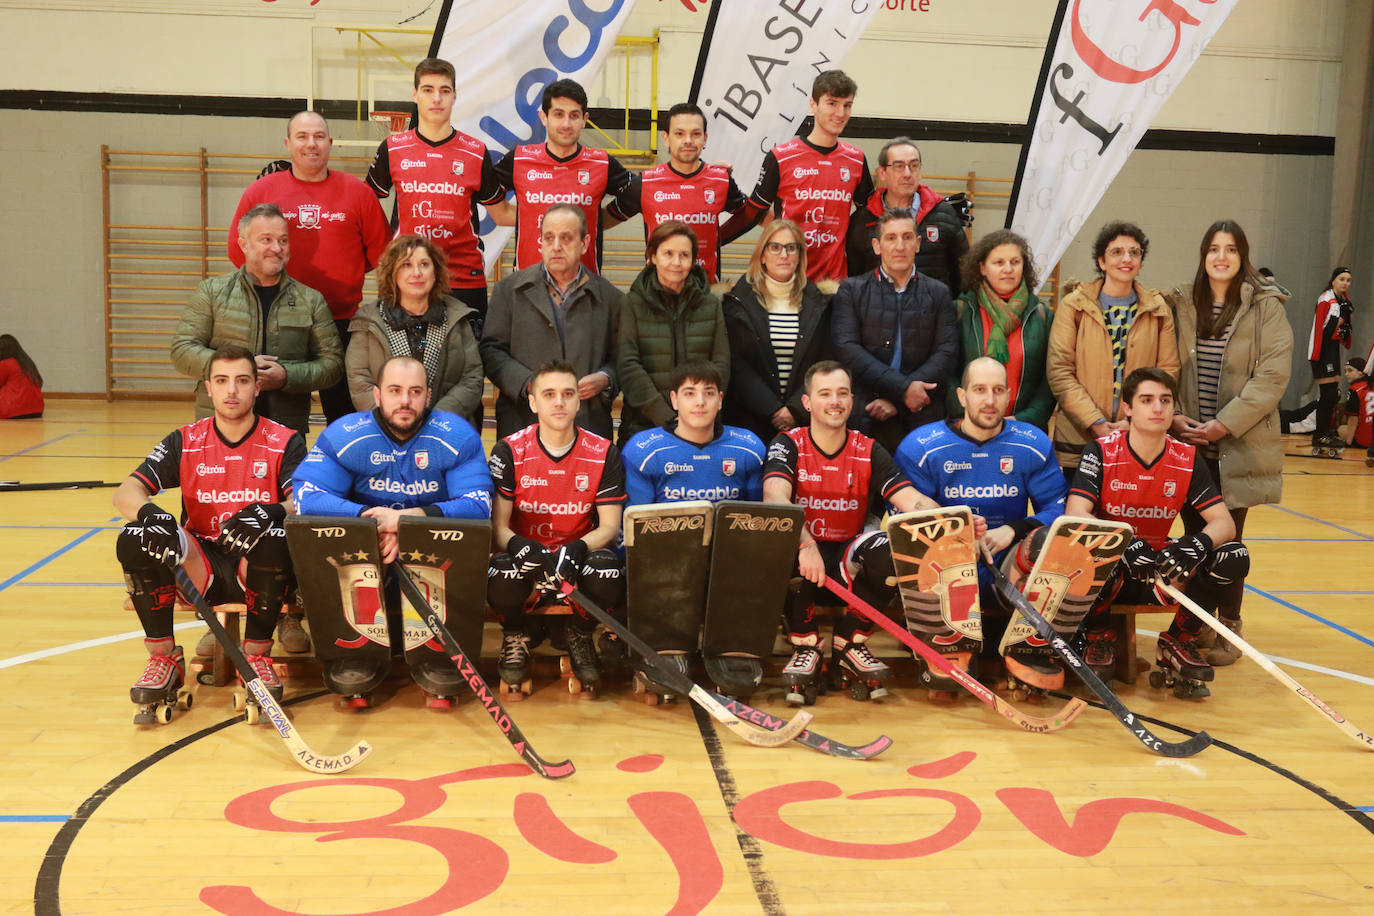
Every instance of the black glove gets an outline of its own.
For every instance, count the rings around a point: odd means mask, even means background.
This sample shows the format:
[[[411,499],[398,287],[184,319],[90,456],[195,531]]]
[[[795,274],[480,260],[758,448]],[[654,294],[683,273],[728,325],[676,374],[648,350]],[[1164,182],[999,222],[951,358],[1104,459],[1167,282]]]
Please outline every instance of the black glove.
[[[291,168],[291,163],[289,160],[279,159],[270,162],[260,171],[257,177],[261,178],[276,172],[286,170]]]
[[[1188,576],[1201,564],[1213,547],[1211,540],[1204,532],[1192,535],[1187,535],[1165,546],[1159,555],[1159,574],[1167,580]]]
[[[280,503],[266,504],[256,502],[246,506],[222,523],[218,544],[233,556],[244,556],[253,549],[270,527],[283,524],[286,514],[286,507]]]
[[[547,560],[551,555],[547,549],[536,541],[513,533],[509,540],[506,549],[508,554],[514,561],[520,575],[524,576],[531,572],[545,567]]]
[[[964,226],[971,226],[974,221],[972,211],[974,204],[963,191],[944,198],[954,209]]]
[[[152,502],[148,502],[139,509],[137,518],[142,527],[140,545],[145,554],[160,563],[168,565],[179,556],[180,542],[176,518]]]
[[[576,539],[561,547],[550,558],[545,567],[550,576],[556,580],[561,580],[571,586],[576,587],[579,575],[588,554],[587,544],[580,539]]]
[[[1126,575],[1133,579],[1144,582],[1152,582],[1161,556],[1146,542],[1139,538],[1134,538],[1127,546],[1120,561],[1122,569]]]

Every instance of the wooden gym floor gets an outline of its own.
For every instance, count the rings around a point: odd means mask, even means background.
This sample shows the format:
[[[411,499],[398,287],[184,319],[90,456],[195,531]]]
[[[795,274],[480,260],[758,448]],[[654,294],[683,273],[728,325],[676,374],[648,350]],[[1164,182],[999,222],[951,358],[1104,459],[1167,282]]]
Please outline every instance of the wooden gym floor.
[[[296,766],[271,728],[246,725],[231,707],[231,688],[199,688],[195,707],[163,727],[134,727],[127,692],[145,657],[112,552],[116,530],[109,488],[0,494],[0,911],[51,913],[381,913],[740,914],[1287,911],[1374,912],[1374,757],[1249,661],[1219,671],[1211,699],[1185,702],[1140,681],[1119,696],[1167,740],[1205,728],[1217,742],[1194,758],[1173,761],[1149,752],[1103,709],[1090,707],[1066,730],[1045,736],[1018,731],[969,696],[939,708],[908,680],[880,705],[828,694],[813,708],[816,730],[853,744],[887,733],[896,742],[881,758],[860,762],[830,758],[798,746],[756,749],[702,720],[689,703],[649,709],[618,684],[596,701],[574,698],[548,678],[511,713],[545,758],[572,757],[578,772],[564,781],[543,781],[524,767],[471,696],[446,712],[426,709],[409,681],[392,681],[373,711],[342,712],[313,677],[287,682],[291,717],[312,747],[335,754],[362,737],[376,746],[373,756],[347,775],[317,778]],[[1285,505],[1252,509],[1247,536],[1255,560],[1245,605],[1246,637],[1330,705],[1366,728],[1374,724],[1374,476],[1355,460],[1286,459]],[[187,420],[187,405],[54,401],[45,420],[0,422],[0,478],[24,481],[121,480],[169,429]],[[1161,616],[1141,617],[1140,654],[1151,656]],[[754,702],[781,715],[790,714],[774,686]],[[190,648],[202,627],[186,619],[178,640]]]

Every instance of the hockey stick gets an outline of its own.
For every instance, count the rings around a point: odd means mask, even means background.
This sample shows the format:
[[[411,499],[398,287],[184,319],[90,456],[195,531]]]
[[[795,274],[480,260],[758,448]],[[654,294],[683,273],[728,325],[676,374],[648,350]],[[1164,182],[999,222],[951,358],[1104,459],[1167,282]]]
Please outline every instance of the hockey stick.
[[[1174,743],[1165,741],[1154,734],[1132,713],[1044,618],[1017,588],[1013,586],[1002,571],[983,551],[981,559],[993,576],[999,593],[1030,623],[1040,637],[1044,639],[1129,731],[1149,749],[1167,757],[1186,757],[1195,755],[1210,745],[1213,739],[1203,730],[1185,741]]]
[[[332,756],[318,754],[306,744],[270,692],[247,661],[238,645],[233,641],[213,610],[182,567],[178,565],[174,569],[175,580],[183,595],[191,600],[199,617],[206,623],[244,683],[246,689],[285,742],[298,763],[307,770],[324,774],[341,772],[351,769],[371,754],[373,748],[365,741],[361,741],[342,755]]]
[[[1374,736],[1356,727],[1343,716],[1308,690],[1240,636],[1200,607],[1175,586],[1156,576],[1156,582],[1167,593],[1239,650],[1246,657],[1252,660],[1272,676],[1318,710],[1343,732],[1357,742],[1369,749],[1374,749]]]
[[[537,753],[496,697],[451,632],[438,616],[435,610],[406,567],[398,560],[393,564],[403,592],[413,606],[421,615],[427,627],[442,644],[458,671],[498,728],[525,762],[539,774],[551,779],[560,779],[571,775],[576,770],[571,761],[549,762]]]
[[[94,480],[56,482],[34,483],[24,483],[17,480],[11,481],[0,481],[0,492],[21,492],[51,490],[60,490],[90,488],[111,488],[119,486],[119,483]]]
[[[889,736],[883,735],[863,745],[857,746],[847,745],[805,728],[793,738],[795,742],[829,755],[849,759],[870,759],[879,755],[894,743]],[[788,721],[757,709],[736,699],[712,692],[706,691],[727,711],[749,722],[771,730],[778,730],[788,726]]]
[[[1073,698],[1052,716],[1040,717],[1027,714],[1003,700],[969,673],[951,662],[940,653],[861,599],[850,590],[831,577],[826,577],[826,588],[852,608],[886,631],[948,677],[954,680],[981,701],[993,708],[997,713],[1026,731],[1038,733],[1047,733],[1059,730],[1070,724],[1087,705],[1081,698]]]
[[[803,710],[778,729],[758,728],[743,720],[730,711],[712,694],[675,669],[668,667],[657,652],[607,612],[589,599],[583,592],[564,580],[550,576],[550,586],[566,597],[571,599],[619,637],[653,669],[654,680],[675,692],[687,696],[708,712],[716,720],[750,744],[762,747],[778,747],[794,739],[810,724],[813,715]]]

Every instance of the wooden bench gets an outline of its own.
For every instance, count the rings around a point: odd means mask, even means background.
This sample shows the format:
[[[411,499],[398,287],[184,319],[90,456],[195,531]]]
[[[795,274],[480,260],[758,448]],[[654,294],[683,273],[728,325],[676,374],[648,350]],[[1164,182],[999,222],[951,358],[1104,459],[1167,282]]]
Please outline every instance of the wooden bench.
[[[1113,604],[1110,612],[1116,636],[1114,641],[1115,663],[1114,677],[1124,683],[1135,684],[1139,672],[1153,667],[1153,661],[1137,658],[1136,620],[1137,614],[1168,614],[1172,616],[1177,610],[1177,605],[1133,604]]]

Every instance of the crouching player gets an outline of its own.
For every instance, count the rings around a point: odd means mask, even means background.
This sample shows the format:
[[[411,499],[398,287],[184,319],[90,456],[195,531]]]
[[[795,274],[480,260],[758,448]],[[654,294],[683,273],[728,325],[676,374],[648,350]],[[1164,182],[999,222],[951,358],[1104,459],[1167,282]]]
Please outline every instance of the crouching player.
[[[399,519],[403,515],[485,519],[491,515],[490,484],[480,437],[467,421],[453,413],[429,410],[431,393],[423,364],[411,357],[391,357],[380,368],[373,390],[375,409],[343,416],[324,430],[298,469],[296,496],[300,514],[375,518],[382,562],[389,565],[398,557]],[[328,690],[345,697],[364,697],[385,679],[390,663],[343,657],[324,662],[324,681]],[[411,664],[410,675],[423,690],[438,698],[451,698],[460,692],[464,683],[455,666],[436,654],[435,658]],[[398,593],[389,595],[399,621]],[[392,626],[391,634],[402,632],[400,626]]]
[[[557,597],[540,587],[551,573],[585,592],[588,598],[607,611],[624,607],[623,561],[610,549],[619,536],[625,493],[625,474],[618,451],[609,440],[578,427],[574,421],[579,407],[578,377],[573,365],[555,360],[537,369],[528,387],[528,399],[537,422],[495,443],[488,463],[496,494],[492,515],[495,553],[489,570],[488,601],[501,624],[503,636],[498,668],[503,694],[527,685],[532,647],[543,638],[542,629],[530,619],[526,611]],[[588,692],[595,695],[600,676],[593,636],[595,621],[577,605],[563,630],[573,674]]]
[[[996,359],[981,356],[966,365],[957,394],[964,411],[963,418],[935,422],[914,430],[903,440],[893,459],[920,492],[945,506],[966,505],[986,522],[987,532],[980,540],[1017,586],[1031,570],[1046,528],[1063,513],[1068,486],[1056,460],[1050,438],[1035,426],[1006,416],[1010,397],[1005,366]],[[1054,689],[1063,685],[1063,670],[1041,650],[1010,653],[1005,660],[1008,673],[1025,684]],[[991,574],[980,566],[979,575],[983,631],[983,657],[993,656],[1011,612],[993,586]],[[1006,612],[990,618],[993,608]]]
[[[867,529],[870,505],[890,504],[901,513],[937,506],[916,491],[883,447],[869,437],[846,427],[854,402],[851,377],[841,363],[826,360],[814,363],[806,373],[803,404],[812,417],[809,426],[779,433],[770,444],[764,469],[764,501],[804,506],[806,522],[795,567],[802,580],[797,591],[790,593],[784,617],[794,654],[783,670],[789,704],[813,703],[819,687],[822,647],[813,605],[823,595],[826,576],[836,577],[873,608],[882,609],[892,600],[896,587],[887,583],[895,575],[886,533]],[[832,666],[867,690],[855,690],[855,696],[883,697],[892,671],[865,647],[875,625],[848,608],[833,628]]]
[[[208,363],[207,387],[215,414],[169,433],[117,489],[112,503],[128,522],[117,538],[116,551],[135,611],[144,630],[149,662],[129,694],[140,708],[134,719],[140,725],[165,720],[186,676],[184,654],[173,638],[172,617],[177,592],[172,564],[182,565],[193,583],[209,603],[245,602],[247,611],[242,649],[250,666],[275,698],[281,699],[283,689],[269,658],[276,624],[292,579],[283,521],[290,507],[293,473],[307,452],[301,434],[253,414],[259,379],[252,352],[236,345],[218,348]],[[183,524],[149,499],[162,490],[180,487]]]
[[[1106,584],[1084,625],[1085,639],[1084,659],[1092,668],[1110,670],[1114,663],[1113,632],[1107,615],[1113,601],[1141,604],[1167,603],[1151,585],[1155,576],[1187,584],[1182,590],[1205,610],[1215,613],[1226,586],[1248,574],[1250,560],[1246,546],[1235,539],[1235,525],[1197,449],[1168,435],[1174,417],[1177,386],[1171,374],[1156,368],[1141,368],[1130,373],[1123,382],[1122,395],[1129,427],[1087,444],[1070,487],[1065,513],[1071,516],[1092,516],[1130,523],[1136,531],[1119,564],[1117,581]],[[1174,683],[1177,697],[1206,696],[1215,672],[1199,652],[1198,639],[1203,623],[1180,607],[1167,631],[1158,638],[1157,659],[1163,682]],[[1168,532],[1185,504],[1197,511],[1205,525],[1199,532],[1171,540]]]

